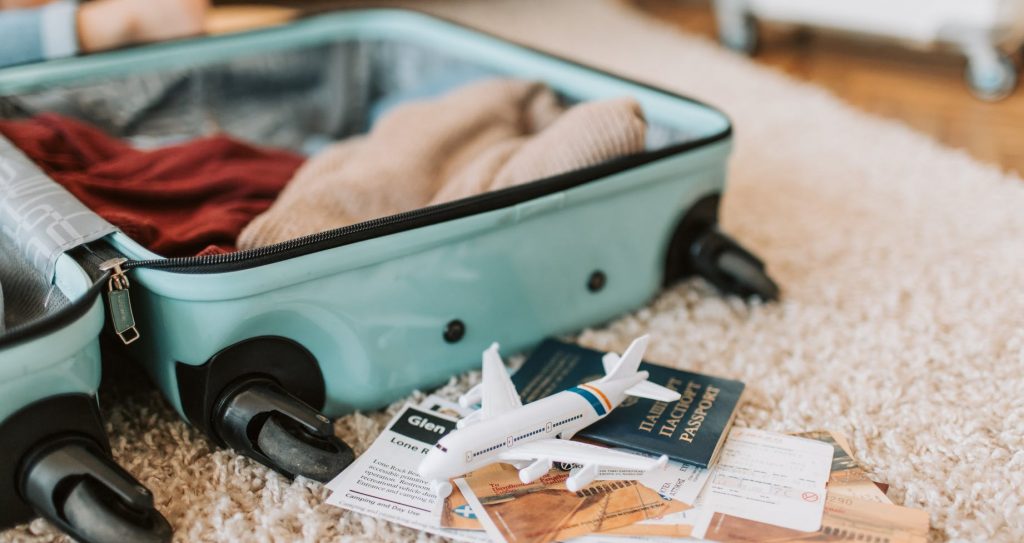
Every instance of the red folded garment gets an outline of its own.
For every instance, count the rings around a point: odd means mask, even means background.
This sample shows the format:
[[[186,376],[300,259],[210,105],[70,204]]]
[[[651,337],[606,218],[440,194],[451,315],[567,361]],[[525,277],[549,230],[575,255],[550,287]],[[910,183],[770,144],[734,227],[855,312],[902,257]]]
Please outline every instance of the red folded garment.
[[[85,123],[53,114],[44,114],[27,120],[0,120],[0,132],[17,146],[48,175],[67,189],[90,208],[147,248],[163,256],[186,256],[234,251],[236,239],[245,225],[269,207],[303,161],[303,157],[289,152],[256,147],[220,135],[151,151],[138,150]]]

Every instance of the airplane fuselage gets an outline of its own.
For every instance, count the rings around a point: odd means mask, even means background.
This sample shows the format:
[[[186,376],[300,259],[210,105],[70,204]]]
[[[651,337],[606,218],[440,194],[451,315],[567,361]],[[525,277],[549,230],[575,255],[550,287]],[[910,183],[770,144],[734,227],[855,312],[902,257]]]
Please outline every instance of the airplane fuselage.
[[[582,429],[605,417],[624,400],[626,389],[647,378],[647,372],[639,372],[625,379],[603,382],[595,381],[565,390],[489,419],[455,431],[444,437],[430,450],[420,467],[420,475],[429,480],[447,480],[499,461],[502,452],[531,441],[554,438],[569,439]]]

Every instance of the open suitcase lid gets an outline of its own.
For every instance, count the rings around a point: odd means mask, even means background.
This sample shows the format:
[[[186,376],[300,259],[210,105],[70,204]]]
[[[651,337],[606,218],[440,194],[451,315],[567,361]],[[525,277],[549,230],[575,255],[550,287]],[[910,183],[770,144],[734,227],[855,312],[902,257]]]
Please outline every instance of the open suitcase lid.
[[[7,139],[0,136],[0,239],[0,253],[4,254],[0,267],[0,288],[4,295],[0,302],[0,348],[40,337],[83,320],[94,321],[96,315],[87,316],[98,303],[99,285],[94,285],[85,272],[65,253],[82,244],[102,237],[114,231],[114,227],[87,208],[63,188],[49,180],[44,173]],[[62,346],[50,345],[49,350],[56,357]],[[88,328],[99,328],[95,322],[81,324]],[[83,337],[80,349],[89,338]]]
[[[369,41],[392,40],[438,51],[459,50],[463,59],[496,67],[499,73],[505,71],[547,82],[559,91],[591,100],[620,95],[623,79],[590,67],[587,76],[564,68],[580,64],[416,11],[393,9],[354,9],[326,13],[279,26],[254,31],[166,42],[0,69],[0,96],[11,96],[47,89],[107,81],[134,74],[203,67],[247,57],[314,47],[341,41]],[[638,89],[638,98],[646,110],[663,111],[671,117],[663,119],[667,125],[685,126],[699,139],[730,131],[730,121],[718,110],[689,98],[631,81]]]
[[[82,88],[101,95],[112,84],[142,92],[153,85],[131,79],[139,74],[166,74],[170,100],[195,92],[206,93],[207,108],[195,114],[194,138],[208,133],[210,117],[220,130],[258,144],[304,151],[302,145],[277,128],[261,137],[227,119],[216,110],[239,107],[231,92],[244,82],[253,88],[251,75],[284,74],[275,84],[285,85],[312,76],[343,87],[349,83],[329,73],[311,74],[305,71],[325,64],[324,60],[345,62],[387,82],[373,84],[399,86],[423,70],[445,70],[454,62],[482,67],[494,74],[513,73],[518,77],[541,79],[571,101],[622,96],[624,82],[643,107],[650,123],[647,152],[557,177],[557,182],[526,184],[515,194],[488,194],[487,203],[462,204],[459,213],[477,213],[559,190],[730,137],[730,121],[719,111],[689,99],[580,65],[423,14],[400,10],[355,10],[329,13],[264,30],[151,45],[0,70],[0,112],[5,96],[29,102],[33,111],[49,111],[71,106],[71,116],[87,108],[93,114],[105,99],[84,99],[70,106],[64,97],[47,95],[50,89]],[[326,233],[263,248],[255,261],[238,252],[206,259],[165,259],[119,234],[112,236],[119,250],[133,260],[169,270],[218,272],[271,262],[328,247],[339,238],[366,239],[364,235],[352,237]],[[335,103],[346,104],[347,111],[318,114],[299,108],[290,112],[289,119],[310,119],[326,140],[342,138],[365,130],[369,122],[367,91],[345,88]],[[115,133],[126,114],[111,106],[97,125]],[[368,61],[359,43],[394,42],[395,46]],[[207,79],[191,86],[180,86],[175,74],[198,72]],[[462,216],[430,210],[430,220],[437,222]],[[241,64],[243,70],[218,74],[219,65]],[[307,102],[316,96],[294,94],[292,102]],[[430,52],[455,51],[458,57],[453,60]],[[223,86],[222,97],[208,90],[211,84]],[[382,221],[395,223],[423,225],[423,220]],[[279,89],[273,87],[260,99],[271,100]],[[168,115],[164,117],[176,120],[190,115]],[[120,109],[131,99],[118,100]],[[415,55],[407,55],[409,48],[417,49]],[[354,46],[337,49],[343,42]]]

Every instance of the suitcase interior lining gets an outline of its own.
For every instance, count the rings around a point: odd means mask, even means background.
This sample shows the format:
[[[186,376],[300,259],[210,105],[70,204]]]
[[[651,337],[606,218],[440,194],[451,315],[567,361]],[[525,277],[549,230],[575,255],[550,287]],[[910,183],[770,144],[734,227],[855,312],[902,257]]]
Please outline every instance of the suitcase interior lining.
[[[328,143],[367,131],[381,108],[428,88],[435,95],[477,78],[499,76],[516,77],[515,70],[492,64],[488,58],[400,38],[347,38],[335,41],[233,56],[229,60],[204,61],[200,56],[174,68],[135,68],[115,76],[93,77],[83,76],[74,83],[0,96],[0,117],[19,118],[49,111],[82,120],[143,148],[167,145],[222,132],[244,141],[307,153]],[[728,120],[702,104],[688,104],[679,116],[648,118],[646,147],[652,156],[728,134]],[[566,105],[580,101],[580,97],[559,93]]]
[[[0,117],[23,117],[44,112],[55,112],[94,124],[112,135],[130,140],[139,147],[161,146],[222,132],[253,143],[309,153],[330,142],[368,131],[375,111],[400,99],[431,89],[435,95],[477,78],[506,75],[501,70],[476,63],[447,52],[392,40],[355,40],[241,57],[207,66],[156,71],[0,98]],[[677,128],[649,123],[647,146],[650,151],[705,136],[686,133]],[[576,101],[572,96],[562,96],[567,105]]]
[[[61,290],[50,282],[40,271],[28,262],[14,245],[4,236],[0,236],[0,337],[11,331],[58,312],[69,305],[69,300]]]

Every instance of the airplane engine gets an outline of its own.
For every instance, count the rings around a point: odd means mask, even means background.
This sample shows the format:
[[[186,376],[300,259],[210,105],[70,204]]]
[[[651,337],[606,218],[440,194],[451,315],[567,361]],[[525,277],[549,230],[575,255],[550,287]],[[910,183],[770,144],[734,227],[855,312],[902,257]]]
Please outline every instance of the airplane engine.
[[[434,480],[429,483],[432,493],[441,498],[445,498],[451,494],[453,489],[451,483],[446,480]]]
[[[528,484],[534,482],[546,473],[552,468],[552,460],[538,459],[519,471],[519,475],[520,479],[524,484]]]
[[[598,476],[598,465],[587,465],[580,469],[574,469],[570,474],[566,481],[566,485],[567,489],[573,492],[578,491],[585,486],[591,483]]]
[[[482,401],[483,387],[478,384],[470,389],[458,398],[458,402],[460,406],[467,408],[473,405],[478,404]]]
[[[480,420],[482,416],[482,411],[478,410],[473,412],[468,416],[457,421],[456,425],[457,429],[461,429],[468,426],[474,424]]]

